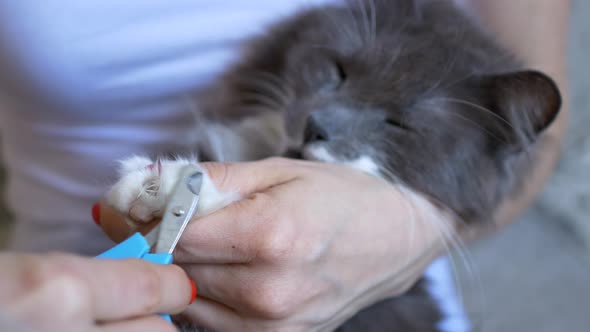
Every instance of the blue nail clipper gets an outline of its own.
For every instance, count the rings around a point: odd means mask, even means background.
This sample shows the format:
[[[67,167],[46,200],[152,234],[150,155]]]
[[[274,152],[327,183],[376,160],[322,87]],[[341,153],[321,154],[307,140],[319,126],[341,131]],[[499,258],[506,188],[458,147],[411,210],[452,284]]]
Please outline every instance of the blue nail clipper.
[[[153,229],[144,237],[138,232],[116,246],[97,256],[97,258],[108,259],[121,259],[138,258],[158,264],[171,264],[173,260],[172,253],[188,223],[197,210],[202,182],[203,174],[196,165],[187,165],[181,171],[180,176],[173,190],[160,224]],[[169,314],[161,316],[167,320],[171,321]],[[153,252],[149,251],[153,248]]]

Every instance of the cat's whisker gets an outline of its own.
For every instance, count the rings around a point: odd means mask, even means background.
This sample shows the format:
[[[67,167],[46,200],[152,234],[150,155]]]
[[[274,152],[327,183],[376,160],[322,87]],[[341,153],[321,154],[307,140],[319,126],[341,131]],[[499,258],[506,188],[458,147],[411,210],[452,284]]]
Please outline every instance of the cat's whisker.
[[[427,99],[430,94],[431,93],[439,88],[440,88],[444,81],[446,81],[452,71],[452,69],[455,65],[456,62],[458,58],[458,54],[454,54],[456,55],[452,56],[446,65],[444,70],[435,83],[427,90],[426,90],[423,94]],[[467,76],[471,78],[471,74]]]
[[[277,109],[281,108],[282,104],[280,101],[268,96],[261,93],[253,92],[248,93],[242,93],[240,96],[240,102],[243,104],[260,104],[265,105],[271,108]]]
[[[384,64],[383,68],[379,71],[380,75],[388,75],[385,73],[391,72],[399,60],[400,56],[403,52],[404,45],[399,45],[394,49],[382,50],[383,52],[387,52],[389,55],[389,60]]]
[[[482,284],[481,276],[475,269],[469,250],[467,250],[465,243],[452,228],[447,227],[443,227],[439,225],[439,229],[445,241],[445,245],[446,249],[449,253],[449,259],[453,273],[453,279],[457,289],[457,294],[459,303],[466,303],[464,288],[469,287],[474,287],[473,293],[479,294],[475,297],[481,301],[478,305],[472,305],[475,307],[483,308],[485,296]],[[459,272],[460,268],[464,269],[467,279],[467,287],[459,278]],[[455,224],[462,219],[455,215]],[[437,223],[433,221],[432,223],[435,228]]]
[[[442,227],[441,230],[448,241],[447,250],[451,253],[448,255],[453,273],[453,277],[457,290],[458,301],[465,306],[466,302],[464,289],[468,286],[463,286],[463,284],[459,278],[459,265],[456,256],[464,269],[467,277],[468,285],[474,288],[473,293],[478,295],[474,297],[480,300],[478,304],[472,304],[472,307],[480,308],[480,313],[485,312],[485,295],[484,288],[482,284],[481,275],[477,273],[473,264],[473,260],[470,255],[463,240],[453,231]],[[474,315],[472,323],[479,317],[479,321],[483,319],[482,315]],[[461,220],[457,216],[457,220]]]
[[[465,303],[464,290],[465,287],[459,277],[461,269],[464,269],[470,283],[475,283],[476,291],[480,293],[482,301],[484,297],[482,293],[483,289],[480,276],[474,269],[473,262],[464,243],[455,231],[453,226],[443,224],[437,220],[433,220],[428,218],[424,218],[424,222],[430,223],[428,224],[439,233],[441,240],[447,254],[452,272],[453,277],[453,281],[457,290],[457,294],[459,303]],[[456,221],[461,219],[459,217],[451,213]]]
[[[223,146],[224,146],[222,139],[219,135],[212,134],[211,132],[207,132],[207,139],[208,147],[211,151],[216,161],[222,162],[226,162],[227,158],[224,152]]]
[[[357,0],[357,4],[359,8],[359,12],[361,13],[360,19],[361,21],[362,33],[363,39],[367,41],[367,44],[372,44],[370,37],[370,25],[366,4],[367,2],[363,0]]]
[[[281,109],[287,100],[291,99],[293,94],[288,84],[289,82],[273,74],[265,72],[252,72],[242,78],[239,82],[243,86],[242,99],[240,100],[241,104],[259,104],[264,107],[273,110]]]
[[[358,11],[361,14],[359,18],[361,24],[357,25],[359,29],[359,34],[363,43],[363,44],[372,46],[376,44],[375,43],[377,33],[376,10],[376,6],[373,0],[357,0],[353,6],[358,7]]]
[[[252,74],[253,75],[263,80],[273,81],[272,82],[278,87],[282,87],[283,83],[284,80],[275,74],[269,72],[263,71],[258,71]]]
[[[449,244],[446,245],[449,252],[453,249],[464,252],[465,247],[460,238],[448,227],[441,227],[441,225],[429,219],[426,220],[429,222],[433,222],[433,226],[439,229],[444,240],[450,242],[450,246]],[[397,176],[392,172],[385,168],[380,168],[380,172],[384,175],[391,181],[395,183],[401,183]],[[447,213],[451,213],[456,221],[456,223],[460,223],[462,219],[454,213],[447,211]],[[393,186],[396,190],[402,194],[404,194],[404,190],[401,190],[399,186]],[[469,259],[465,258],[464,261],[469,263]],[[444,206],[441,202],[439,206]],[[431,200],[435,200],[434,198],[430,198]],[[405,195],[407,196],[407,192]],[[464,255],[461,256],[464,257]]]
[[[466,224],[460,217],[451,211],[444,211],[451,216],[450,219],[454,222],[454,226],[449,225],[442,223],[438,219],[424,218],[417,219],[413,209],[419,209],[410,202],[406,202],[408,206],[407,210],[411,216],[411,222],[415,223],[420,221],[429,223],[431,228],[435,230],[439,235],[443,246],[448,257],[453,275],[454,283],[457,288],[457,293],[460,303],[465,303],[464,294],[462,284],[459,278],[461,268],[463,268],[470,281],[474,283],[476,289],[482,302],[478,305],[483,308],[483,298],[484,300],[483,288],[480,276],[475,270],[473,263],[465,244],[455,231],[456,224]],[[398,191],[403,195],[409,196],[409,193],[404,193],[403,189],[405,186],[393,172],[385,168],[380,168],[380,172],[393,183],[401,183],[403,186],[393,186],[394,190]],[[445,206],[440,201],[438,206]],[[437,200],[431,197],[430,200]]]
[[[415,232],[417,220],[416,216],[416,212],[419,208],[415,206],[411,200],[402,200],[402,202],[404,209],[409,215],[409,224],[407,247],[406,262],[405,260],[404,265],[407,265],[411,263],[411,255],[413,243],[415,240]],[[398,191],[401,196],[407,196],[403,189],[397,186],[393,186],[394,190]]]
[[[265,80],[255,77],[251,77],[253,78],[244,79],[242,84],[244,85],[244,91],[250,91],[262,94],[266,94],[270,98],[276,99],[278,101],[286,99],[285,98],[286,93],[278,88],[278,87],[272,84]]]
[[[455,112],[452,111],[447,113],[447,114],[455,116],[460,118],[463,120],[472,124],[476,127],[484,131],[499,141],[508,144],[508,142],[504,139],[498,136],[494,133],[488,129],[476,122]]]
[[[439,101],[455,103],[466,105],[472,107],[476,109],[484,112],[499,120],[511,128],[514,129],[514,127],[509,121],[497,114],[491,110],[483,106],[463,99],[448,97],[438,97],[432,99],[436,100],[440,100]]]
[[[197,146],[199,141],[202,123],[204,122],[203,115],[199,107],[198,103],[192,95],[188,95],[183,98],[187,108],[191,115],[193,121],[192,124],[194,126],[194,130],[190,130],[186,137],[187,141],[192,142],[191,146],[192,145]]]
[[[357,0],[354,3],[353,0],[349,0],[346,4],[347,11],[349,15],[351,24],[351,28],[355,29],[349,32],[349,37],[355,37],[361,44],[365,44],[367,42],[364,38],[363,28],[359,19],[355,13],[355,8],[357,8],[361,0]]]
[[[375,44],[377,33],[377,21],[376,17],[377,17],[375,0],[367,0],[366,2],[368,10],[367,18],[369,26],[369,34],[370,44],[373,45]]]
[[[289,83],[286,79],[279,77],[274,74],[266,72],[255,72],[251,74],[251,78],[256,80],[263,85],[268,89],[277,93],[275,94],[279,96],[290,95],[290,89],[288,89]]]
[[[327,8],[331,8],[322,6],[317,8],[320,13],[325,17],[327,22],[329,22],[331,26],[329,30],[330,34],[335,38],[341,34],[347,36],[350,34],[343,25],[338,23],[338,19],[337,19],[332,11]],[[312,47],[321,46],[326,48],[326,45],[322,44],[308,44]]]
[[[412,246],[415,239],[415,232],[417,220],[416,217],[416,213],[415,213],[418,208],[409,200],[403,200],[402,202],[404,209],[409,215],[409,219],[410,227],[408,231],[408,235],[407,239],[408,239],[406,250],[407,248],[406,261],[404,262],[404,266],[410,264]],[[396,179],[395,175],[386,168],[381,168],[380,172],[390,179]],[[400,187],[395,185],[391,188],[398,192],[401,196],[406,197],[407,193]]]

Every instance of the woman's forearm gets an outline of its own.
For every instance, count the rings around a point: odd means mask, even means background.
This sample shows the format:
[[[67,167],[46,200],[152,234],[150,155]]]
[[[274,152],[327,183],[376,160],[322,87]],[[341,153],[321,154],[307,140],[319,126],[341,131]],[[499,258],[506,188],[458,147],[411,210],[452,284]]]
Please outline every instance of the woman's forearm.
[[[497,226],[508,224],[521,214],[534,200],[551,174],[558,160],[561,144],[565,133],[569,107],[568,94],[566,54],[568,33],[569,0],[466,0],[464,2],[469,10],[482,24],[484,28],[488,30],[497,37],[499,42],[509,49],[517,56],[524,61],[527,67],[545,72],[555,80],[561,91],[563,102],[562,109],[559,116],[540,138],[539,145],[539,153],[524,187],[500,208],[496,215],[496,222]]]

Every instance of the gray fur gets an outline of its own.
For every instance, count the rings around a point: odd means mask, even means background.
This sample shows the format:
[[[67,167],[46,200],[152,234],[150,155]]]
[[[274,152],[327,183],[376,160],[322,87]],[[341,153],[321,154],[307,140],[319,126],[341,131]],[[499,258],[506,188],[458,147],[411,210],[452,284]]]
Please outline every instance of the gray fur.
[[[241,139],[252,151],[234,158],[223,152],[225,148],[204,143],[202,151],[211,159],[254,159],[296,151],[314,144],[321,144],[344,161],[366,154],[377,162],[383,177],[394,183],[399,182],[428,197],[437,205],[452,212],[467,225],[487,222],[499,204],[519,189],[534,158],[538,137],[557,115],[561,102],[559,92],[552,80],[542,73],[527,70],[448,1],[424,0],[368,0],[351,2],[342,6],[324,6],[304,11],[271,27],[266,34],[248,43],[243,60],[225,74],[218,82],[200,96],[201,107],[211,121],[227,126],[240,126],[241,121],[271,114],[272,121],[280,121],[283,132],[270,135],[265,128],[278,128],[275,122],[256,128],[244,129]],[[339,331],[434,331],[441,316],[419,282],[406,295],[379,303],[361,312],[341,327]]]

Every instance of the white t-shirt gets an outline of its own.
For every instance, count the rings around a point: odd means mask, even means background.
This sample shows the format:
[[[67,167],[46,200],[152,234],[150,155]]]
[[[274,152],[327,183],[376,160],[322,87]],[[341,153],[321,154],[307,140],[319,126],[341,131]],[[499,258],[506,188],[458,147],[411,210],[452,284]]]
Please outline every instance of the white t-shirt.
[[[123,1],[117,0],[0,0],[0,131],[4,164],[8,172],[7,201],[16,219],[16,226],[10,244],[11,249],[31,251],[66,250],[93,256],[113,245],[91,220],[90,208],[114,180],[115,161],[136,154],[156,155],[168,151],[191,150],[195,123],[192,106],[187,101],[186,94],[209,81],[238,55],[237,48],[242,40],[261,31],[269,23],[291,13],[302,6],[338,0],[227,0],[205,1],[183,0],[167,1],[159,0]],[[435,275],[448,275],[448,269],[439,269]],[[443,289],[451,284],[442,282]]]

